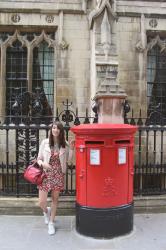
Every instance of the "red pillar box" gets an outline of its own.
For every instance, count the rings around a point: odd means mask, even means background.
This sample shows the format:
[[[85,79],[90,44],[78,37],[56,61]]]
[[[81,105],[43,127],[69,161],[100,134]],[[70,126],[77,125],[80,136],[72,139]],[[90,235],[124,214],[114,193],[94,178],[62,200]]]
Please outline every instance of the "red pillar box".
[[[129,233],[133,228],[133,177],[134,171],[133,167],[134,163],[133,155],[134,141],[134,135],[138,127],[124,124],[85,124],[74,127],[70,130],[76,134],[76,228],[78,232],[84,235],[95,237],[102,237],[109,238]]]

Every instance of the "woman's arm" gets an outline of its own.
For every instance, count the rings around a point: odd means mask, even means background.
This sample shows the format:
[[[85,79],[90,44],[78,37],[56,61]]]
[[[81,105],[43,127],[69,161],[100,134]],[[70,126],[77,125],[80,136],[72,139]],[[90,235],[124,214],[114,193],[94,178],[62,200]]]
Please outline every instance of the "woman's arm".
[[[60,161],[63,175],[64,174],[66,173],[67,165],[67,150],[68,152],[67,147],[65,147],[65,150],[63,147],[63,152],[64,153],[60,154]]]
[[[60,160],[62,171],[65,175],[66,172],[67,166],[67,164],[70,165],[72,164],[73,156],[73,152],[75,143],[76,142],[72,141],[71,140],[70,145],[66,142],[66,146],[65,148],[61,148],[60,151]]]
[[[44,161],[44,154],[43,156],[44,152],[45,142],[47,140],[43,140],[41,143],[40,148],[39,146],[39,151],[37,159],[37,164],[38,162],[39,166],[43,167],[43,169],[47,170],[51,169],[51,167],[49,163]]]
[[[44,145],[44,140],[43,140],[40,145],[39,148],[38,156],[37,159],[37,163],[40,165],[38,166],[42,166],[43,161],[44,157],[43,155]]]

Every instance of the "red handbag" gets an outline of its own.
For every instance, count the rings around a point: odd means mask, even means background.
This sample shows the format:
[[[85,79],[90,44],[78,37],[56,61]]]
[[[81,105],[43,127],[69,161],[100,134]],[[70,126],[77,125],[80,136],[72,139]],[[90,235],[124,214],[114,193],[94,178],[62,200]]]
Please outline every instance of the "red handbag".
[[[34,162],[34,163],[30,165],[25,169],[24,174],[23,174],[25,179],[31,183],[33,184],[40,185],[42,182],[45,177],[46,179],[46,175],[42,168],[39,166],[37,162]]]

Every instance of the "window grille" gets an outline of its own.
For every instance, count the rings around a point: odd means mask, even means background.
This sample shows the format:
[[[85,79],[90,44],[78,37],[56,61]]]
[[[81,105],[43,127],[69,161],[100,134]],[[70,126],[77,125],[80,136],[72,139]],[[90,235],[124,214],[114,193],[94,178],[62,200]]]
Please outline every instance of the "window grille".
[[[43,108],[47,102],[47,107],[41,115],[44,116],[49,116],[53,114],[54,88],[54,50],[55,48],[54,33],[47,34],[43,31],[40,33],[20,33],[16,30],[15,33],[10,33],[0,32],[0,42],[4,45],[6,57],[5,66],[6,75],[4,77],[6,84],[6,116],[12,116],[14,112],[12,108],[15,103],[16,95],[19,95],[20,97],[21,108],[18,113],[20,115],[27,115],[22,110],[23,106],[24,106],[23,102],[27,97],[31,102],[31,109],[33,109],[33,98],[37,96],[37,89],[40,89],[40,97],[42,96],[41,100],[44,100]],[[28,109],[28,115],[32,115],[32,110]],[[29,51],[27,46],[32,47]],[[29,60],[29,54],[32,60]]]
[[[27,91],[27,48],[21,46],[23,45],[18,40],[12,44],[12,47],[8,47],[7,49],[6,56],[6,115],[9,116],[13,115],[12,106],[14,104],[15,98],[14,93],[14,89],[18,87],[19,91],[17,94],[22,94]]]
[[[32,89],[34,93],[35,91],[35,89],[38,88],[44,91],[44,92],[47,97],[47,102],[48,100],[47,106],[48,104],[52,111],[53,109],[53,96],[54,76],[54,52],[53,48],[47,46],[49,45],[45,42],[42,42],[39,47],[35,47],[33,53],[33,79],[32,83],[33,88]],[[50,115],[52,114],[48,114],[46,115]]]
[[[158,45],[156,45],[148,52],[147,61],[147,90],[148,110],[148,117],[150,118],[150,122],[153,123],[159,124],[164,123],[165,125],[166,121],[166,53],[165,51],[161,52],[161,47],[160,49]]]

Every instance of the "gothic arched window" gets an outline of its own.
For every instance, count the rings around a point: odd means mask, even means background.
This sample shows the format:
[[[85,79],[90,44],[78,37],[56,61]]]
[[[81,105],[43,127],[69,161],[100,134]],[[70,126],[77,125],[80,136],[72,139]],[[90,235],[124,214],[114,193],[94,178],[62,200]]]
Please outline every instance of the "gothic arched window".
[[[42,89],[47,97],[47,102],[48,100],[47,106],[48,104],[52,110],[53,108],[53,97],[52,92],[53,94],[54,80],[54,49],[50,47],[48,47],[48,45],[44,40],[39,46],[34,48],[33,53],[33,69],[32,88],[33,93],[37,87],[38,88]]]
[[[9,116],[13,115],[12,106],[13,105],[15,100],[13,95],[14,89],[18,88],[19,92],[19,94],[22,94],[28,90],[27,79],[27,49],[26,47],[22,47],[22,45],[20,41],[16,40],[12,45],[12,46],[7,48],[6,53],[6,115]]]
[[[166,51],[161,49],[161,47],[157,44],[151,48],[148,52],[147,57],[147,89],[148,109],[148,116],[151,124],[165,124],[166,122]]]
[[[40,33],[28,33],[18,32],[16,29],[15,33],[0,33],[1,55],[1,75],[0,89],[3,94],[0,100],[0,115],[8,117],[14,115],[16,111],[19,116],[27,116],[34,115],[41,117],[53,115],[54,85],[55,74],[54,69],[55,47],[54,32],[48,34],[43,31]],[[6,121],[11,122],[10,118]]]

